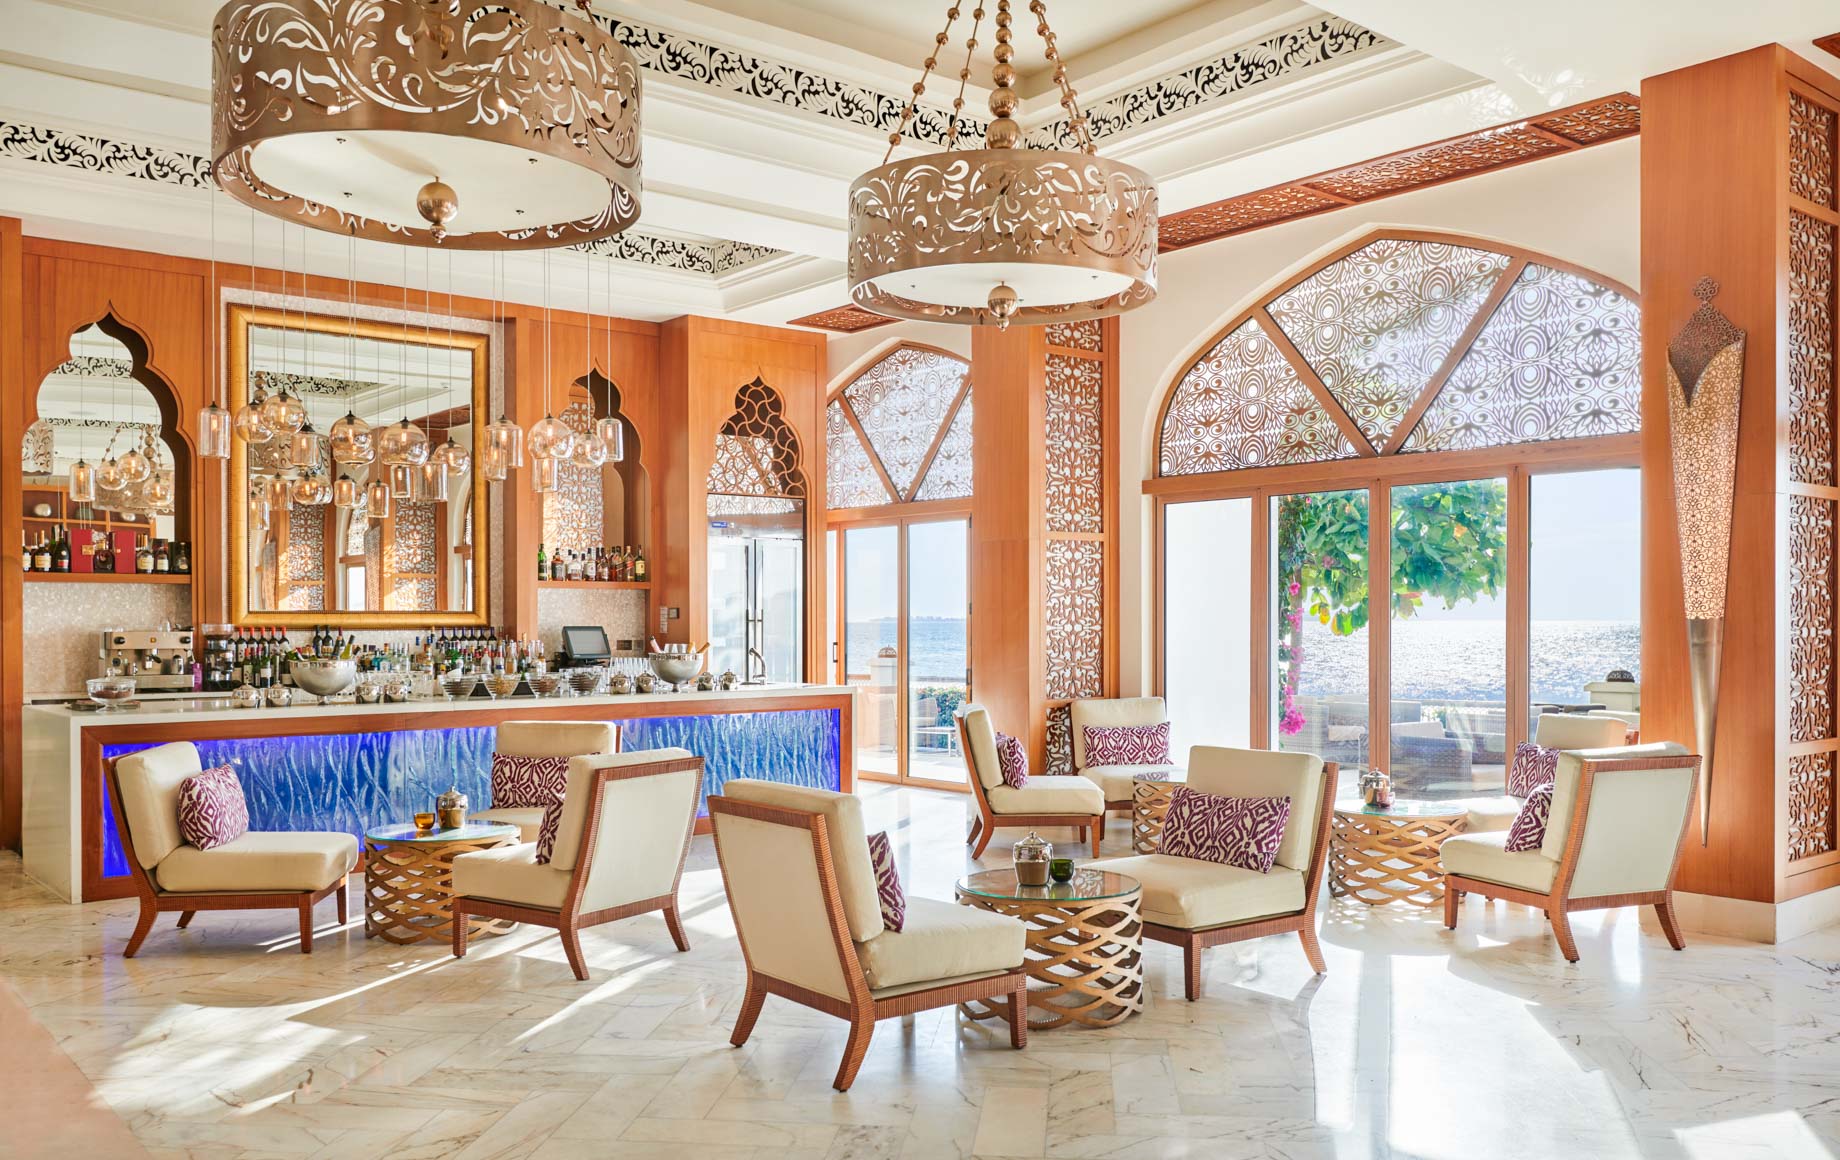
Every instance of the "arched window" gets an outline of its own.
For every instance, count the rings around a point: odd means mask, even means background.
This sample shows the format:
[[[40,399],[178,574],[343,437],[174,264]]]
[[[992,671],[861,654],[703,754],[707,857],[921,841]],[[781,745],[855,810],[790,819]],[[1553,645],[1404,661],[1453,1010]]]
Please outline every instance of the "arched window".
[[[967,498],[972,494],[972,409],[968,362],[941,350],[902,343],[834,393],[827,407],[828,507],[833,510],[932,500]]]
[[[1635,293],[1611,280],[1549,257],[1461,235],[1381,230],[1302,269],[1226,326],[1168,389],[1158,423],[1156,476],[1143,486],[1157,501],[1157,673],[1180,748],[1201,743],[1307,750],[1348,767],[1384,768],[1407,798],[1465,797],[1502,792],[1506,767],[1549,707],[1629,710],[1639,703],[1640,319]]]
[[[1543,257],[1435,236],[1384,234],[1305,272],[1233,323],[1169,393],[1161,423],[1158,475],[1171,476],[1392,454],[1416,454],[1635,432],[1639,429],[1640,369],[1639,311],[1626,290]]]

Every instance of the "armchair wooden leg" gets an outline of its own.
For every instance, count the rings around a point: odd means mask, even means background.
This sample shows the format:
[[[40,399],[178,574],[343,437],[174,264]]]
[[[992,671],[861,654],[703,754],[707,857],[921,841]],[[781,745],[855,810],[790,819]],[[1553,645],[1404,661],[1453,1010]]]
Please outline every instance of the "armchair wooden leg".
[[[134,958],[154,924],[158,913],[156,905],[151,898],[143,897],[141,904],[141,910],[134,930],[123,952],[123,958]]]
[[[766,990],[763,984],[750,973],[742,1007],[730,1041],[732,1046],[739,1047],[745,1044],[753,1029],[764,1005]]]
[[[1185,997],[1189,1002],[1200,999],[1202,986],[1202,958],[1203,950],[1192,936],[1184,946]]]
[[[1008,1007],[1010,1042],[1013,1049],[1024,1049],[1027,1044],[1029,1006],[1027,992],[1027,975],[1020,974],[1015,977],[1015,984],[1009,998]]]
[[[987,824],[980,818],[980,829],[971,854],[973,860],[981,858],[991,839],[995,824]]]
[[[983,830],[983,819],[981,815],[975,815],[972,819],[972,823],[966,839],[966,844],[971,845],[975,843]]]
[[[451,951],[454,957],[459,958],[465,957],[468,947],[469,920],[461,905],[463,899],[456,897],[452,903]]]
[[[1676,950],[1683,950],[1685,944],[1672,905],[1671,892],[1662,902],[1655,904],[1655,909],[1661,925],[1671,947]]]
[[[1579,962],[1579,955],[1570,925],[1568,916],[1562,905],[1556,905],[1547,912],[1562,953],[1567,961],[1574,963]]]
[[[578,981],[585,981],[589,978],[579,941],[579,931],[571,924],[565,923],[560,929],[559,934],[572,970]]]
[[[196,910],[187,910],[180,913],[177,925],[177,929],[186,929],[194,918]]]
[[[847,1091],[853,1083],[868,1050],[874,1029],[874,1020],[872,1016],[864,1015],[853,1018],[842,1061],[833,1085],[837,1091]]]
[[[348,923],[349,919],[348,899],[349,885],[347,879],[341,878],[335,891],[338,923],[342,926]]]
[[[1326,963],[1321,950],[1314,921],[1299,929],[1298,933],[1306,956],[1315,974],[1321,975],[1326,973]]]
[[[313,930],[312,900],[308,897],[302,900],[299,907],[300,952],[304,954],[310,954],[312,950]]]
[[[1091,856],[1096,859],[1100,856],[1100,849],[1104,831],[1104,815],[1102,814],[1095,819],[1093,824],[1089,827],[1091,832]]]
[[[675,899],[664,907],[664,915],[667,926],[678,952],[687,952],[690,948],[682,926]]]
[[[1456,929],[1461,893],[1447,884],[1443,901],[1443,917],[1446,928],[1452,930]]]

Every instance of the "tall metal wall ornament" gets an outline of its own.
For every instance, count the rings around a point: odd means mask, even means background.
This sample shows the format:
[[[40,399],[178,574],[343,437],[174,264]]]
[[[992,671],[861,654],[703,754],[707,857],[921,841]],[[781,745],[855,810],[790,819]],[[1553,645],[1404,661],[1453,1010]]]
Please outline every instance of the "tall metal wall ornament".
[[[1701,844],[1709,842],[1716,722],[1724,630],[1746,333],[1712,304],[1719,284],[1707,276],[1692,291],[1702,304],[1668,346],[1667,371],[1671,455],[1689,650],[1689,666],[1697,748],[1703,763],[1700,804]]]

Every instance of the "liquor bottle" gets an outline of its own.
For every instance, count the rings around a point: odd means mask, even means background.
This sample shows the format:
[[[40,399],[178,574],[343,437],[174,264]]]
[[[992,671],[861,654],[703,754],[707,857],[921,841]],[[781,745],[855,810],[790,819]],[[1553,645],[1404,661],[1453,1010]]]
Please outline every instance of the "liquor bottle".
[[[58,530],[58,537],[53,556],[53,570],[62,573],[68,573],[71,569],[70,546],[67,534],[61,524]]]
[[[190,545],[188,541],[178,541],[172,569],[175,574],[189,575],[191,571]]]
[[[642,549],[636,553],[633,568],[633,579],[638,582],[644,582],[647,578],[647,568],[645,559]]]
[[[109,574],[115,572],[115,560],[109,536],[104,532],[95,542],[95,546],[92,558],[93,562],[93,571],[98,574]]]
[[[615,573],[616,579],[622,582],[629,582],[631,578],[631,558],[629,546],[623,545],[616,550],[617,567]]]
[[[573,581],[581,581],[583,577],[583,565],[577,552],[571,551],[568,558],[567,573],[569,579]]]
[[[136,570],[138,574],[148,575],[154,572],[153,554],[148,537],[139,537],[136,554]]]
[[[155,540],[153,549],[154,555],[154,570],[156,574],[170,574],[171,568],[170,543],[164,540]]]
[[[537,557],[537,573],[539,581],[550,579],[548,558],[544,544],[540,542]]]
[[[566,566],[560,548],[557,553],[551,556],[550,562],[551,566],[551,580],[562,580],[566,578]]]
[[[51,556],[48,543],[45,534],[41,532],[37,542],[32,551],[32,570],[41,573],[47,573],[51,571]]]

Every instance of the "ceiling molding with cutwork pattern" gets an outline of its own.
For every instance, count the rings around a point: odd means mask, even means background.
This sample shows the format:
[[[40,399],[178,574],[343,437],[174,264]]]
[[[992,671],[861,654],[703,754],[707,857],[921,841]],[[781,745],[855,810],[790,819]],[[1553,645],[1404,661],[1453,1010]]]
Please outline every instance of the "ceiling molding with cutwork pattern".
[[[209,188],[209,162],[202,156],[146,144],[0,120],[0,159],[9,159],[200,190]],[[717,277],[785,253],[773,248],[722,239],[697,239],[663,236],[635,229],[617,235],[566,248],[653,268],[678,270]]]

